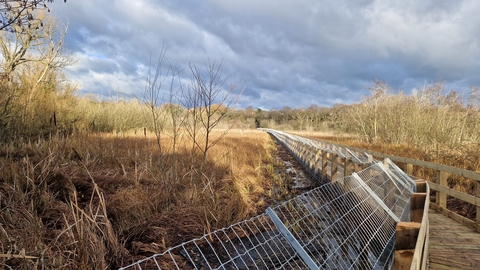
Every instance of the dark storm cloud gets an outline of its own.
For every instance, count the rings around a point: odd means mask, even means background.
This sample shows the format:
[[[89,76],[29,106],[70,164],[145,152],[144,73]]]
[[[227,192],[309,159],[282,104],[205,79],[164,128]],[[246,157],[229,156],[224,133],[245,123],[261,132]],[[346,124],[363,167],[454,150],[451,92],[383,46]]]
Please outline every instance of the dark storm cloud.
[[[223,70],[230,83],[240,83],[239,87],[245,89],[238,105],[244,107],[280,108],[284,106],[307,107],[313,104],[328,106],[338,103],[350,103],[358,101],[368,92],[365,88],[377,79],[385,81],[395,89],[410,93],[413,88],[420,88],[426,83],[433,83],[440,79],[447,82],[447,86],[466,92],[472,84],[480,85],[480,42],[480,4],[473,0],[455,1],[442,0],[370,1],[267,0],[263,1],[251,0],[240,1],[226,0],[182,1],[164,0],[118,1],[76,1],[54,4],[52,12],[71,25],[66,45],[79,59],[78,65],[68,70],[69,77],[81,83],[83,92],[105,92],[108,88],[139,94],[143,90],[146,73],[150,61],[155,62],[163,46],[171,63],[182,65],[185,84],[189,77],[189,64],[203,68],[208,61],[219,63],[223,60]]]

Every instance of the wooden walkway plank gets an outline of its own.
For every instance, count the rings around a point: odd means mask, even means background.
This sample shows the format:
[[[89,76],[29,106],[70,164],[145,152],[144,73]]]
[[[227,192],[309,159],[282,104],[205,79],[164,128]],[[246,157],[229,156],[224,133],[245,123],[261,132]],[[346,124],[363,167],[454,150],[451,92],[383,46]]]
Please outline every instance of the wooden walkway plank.
[[[429,256],[428,269],[480,269],[480,234],[465,226],[433,210],[429,210],[429,222],[430,226],[429,237]]]

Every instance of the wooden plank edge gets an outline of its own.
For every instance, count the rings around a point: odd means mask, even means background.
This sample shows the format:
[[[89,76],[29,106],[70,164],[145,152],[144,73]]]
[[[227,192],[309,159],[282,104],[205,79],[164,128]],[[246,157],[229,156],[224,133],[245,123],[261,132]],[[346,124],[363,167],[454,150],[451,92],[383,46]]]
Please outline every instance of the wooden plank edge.
[[[415,243],[415,248],[412,261],[410,267],[411,270],[424,269],[427,269],[423,266],[427,264],[428,256],[429,232],[429,224],[428,213],[430,197],[430,189],[428,183],[426,186],[426,192],[421,195],[425,194],[424,195],[423,210],[423,214],[420,221],[421,223],[416,244]],[[420,195],[417,199],[420,199]]]
[[[434,210],[439,213],[444,215],[444,216],[448,217],[457,222],[479,233],[480,233],[480,224],[477,223],[454,212],[447,209],[441,207],[433,203],[430,203],[430,209]]]

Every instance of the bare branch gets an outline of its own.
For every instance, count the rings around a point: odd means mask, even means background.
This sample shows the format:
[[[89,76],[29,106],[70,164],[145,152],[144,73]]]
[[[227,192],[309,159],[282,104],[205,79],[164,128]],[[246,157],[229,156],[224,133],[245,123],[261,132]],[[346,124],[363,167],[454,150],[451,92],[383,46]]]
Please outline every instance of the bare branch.
[[[47,4],[53,2],[53,0],[4,0],[0,2],[0,30],[11,32],[15,32],[20,33],[26,28],[30,28],[30,25],[42,20],[36,16],[36,11],[43,10],[50,11]]]

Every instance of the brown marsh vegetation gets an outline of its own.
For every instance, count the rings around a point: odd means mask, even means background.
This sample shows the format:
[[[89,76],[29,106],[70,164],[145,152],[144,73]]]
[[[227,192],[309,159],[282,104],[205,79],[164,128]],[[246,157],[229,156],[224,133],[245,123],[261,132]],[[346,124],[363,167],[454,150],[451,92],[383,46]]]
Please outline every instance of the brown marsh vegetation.
[[[62,73],[62,69],[75,63],[61,47],[67,28],[47,17],[23,26],[12,25],[12,31],[0,33],[0,50],[3,55],[0,91],[0,269],[114,269],[216,229],[224,227],[262,212],[278,193],[272,189],[280,180],[273,172],[277,161],[271,156],[276,147],[266,133],[253,130],[229,132],[237,120],[230,117],[231,106],[236,100],[235,84],[227,85],[227,77],[222,74],[221,63],[207,62],[205,69],[190,65],[191,79],[187,86],[181,85],[178,80],[180,68],[169,65],[163,48],[156,66],[149,71],[143,96],[132,100],[101,101],[94,97],[76,97],[75,90]]]
[[[167,248],[261,213],[272,200],[273,177],[272,160],[273,143],[267,134],[259,131],[231,131],[212,151],[211,156],[204,165],[202,172],[198,174],[200,158],[181,142],[178,151],[169,155],[159,155],[155,137],[150,135],[144,136],[119,136],[100,134],[79,137],[55,138],[6,145],[1,148],[0,193],[2,215],[0,219],[0,264],[2,268],[31,269],[96,269],[115,268],[154,253],[164,252]],[[161,171],[158,165],[160,157],[169,164],[168,171]],[[171,140],[164,139],[165,146],[171,144]]]

